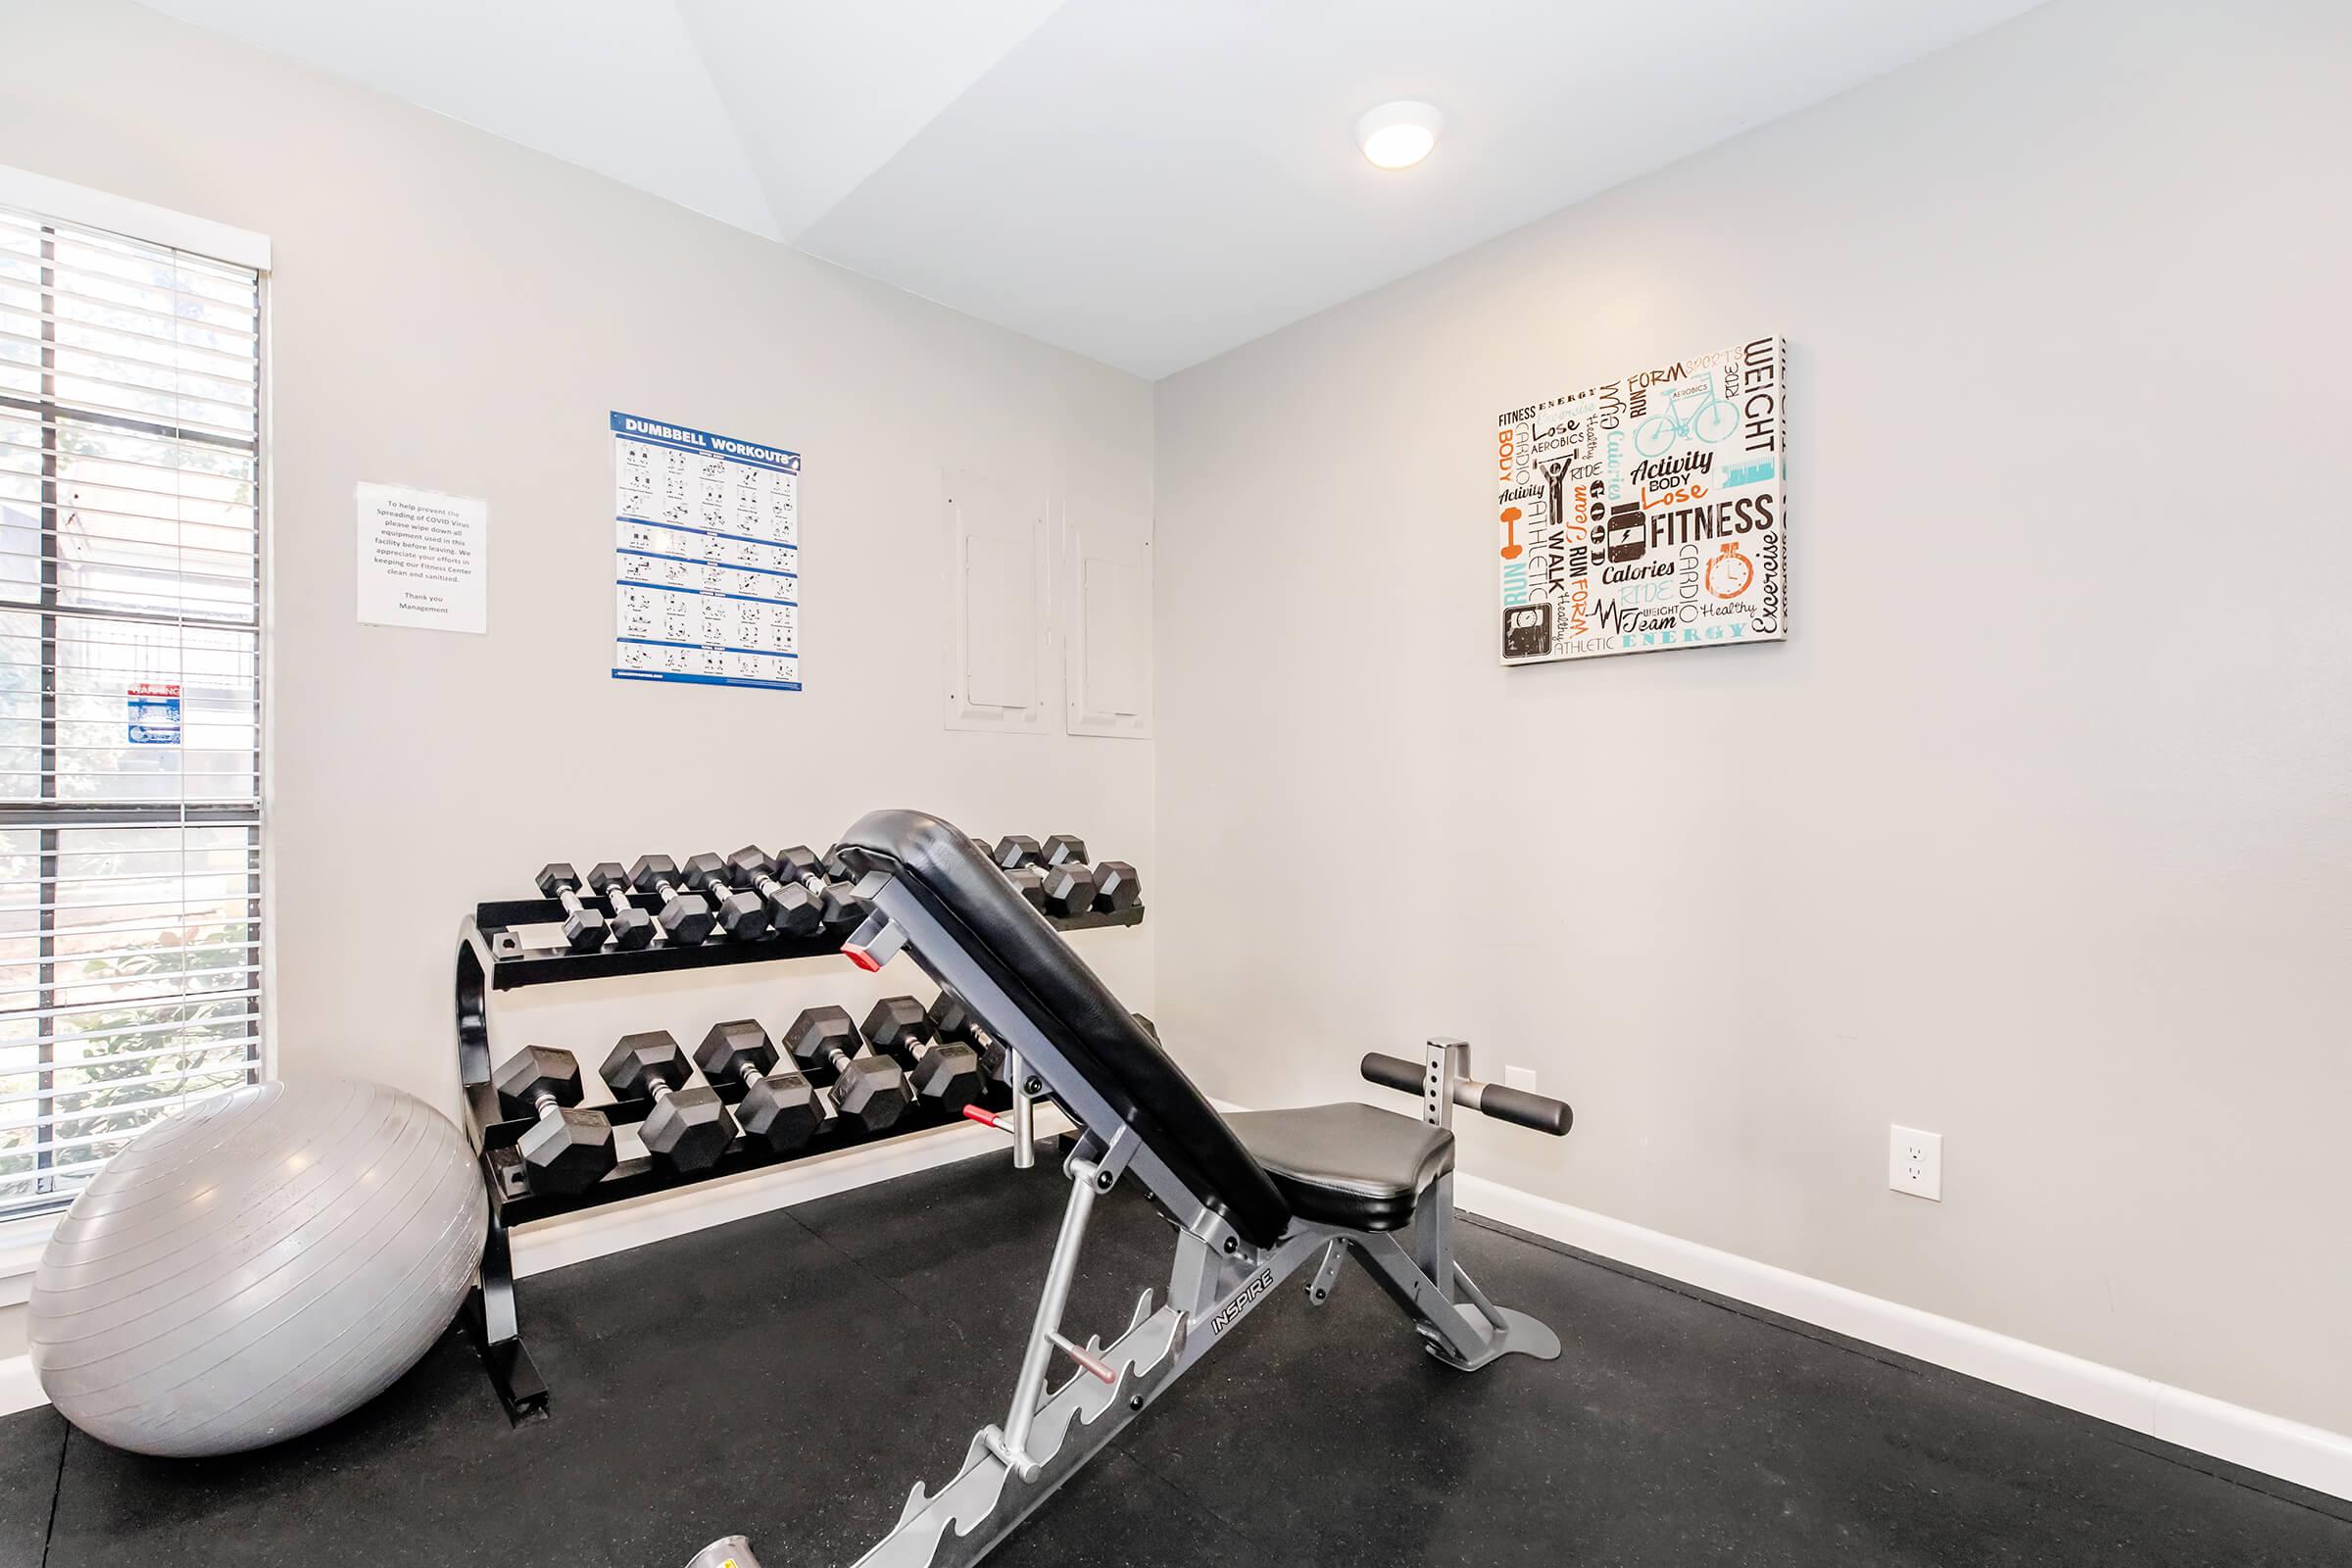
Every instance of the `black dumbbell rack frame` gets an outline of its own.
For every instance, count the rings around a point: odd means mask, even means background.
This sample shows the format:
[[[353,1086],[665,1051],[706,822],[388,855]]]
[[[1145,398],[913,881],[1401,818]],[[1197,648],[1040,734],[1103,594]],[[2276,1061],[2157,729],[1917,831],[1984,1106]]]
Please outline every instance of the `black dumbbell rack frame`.
[[[488,1225],[478,1283],[467,1299],[467,1318],[489,1376],[512,1422],[545,1414],[550,1395],[519,1335],[510,1237],[511,1227],[960,1122],[962,1116],[918,1102],[885,1133],[869,1133],[835,1122],[812,1145],[781,1156],[740,1136],[713,1168],[683,1175],[641,1155],[622,1160],[588,1192],[575,1195],[533,1194],[515,1145],[536,1119],[507,1117],[493,1086],[488,1005],[491,993],[536,985],[838,956],[848,927],[805,937],[772,933],[748,942],[715,935],[699,946],[674,946],[658,936],[651,946],[629,953],[609,947],[585,953],[525,942],[530,928],[560,928],[566,912],[558,899],[482,902],[462,923],[456,962],[455,995],[458,1046],[468,1137],[478,1156],[488,1198]],[[1063,931],[1139,925],[1145,910],[1138,908],[1053,918]],[[655,1102],[639,1098],[598,1106],[616,1127],[643,1120]],[[981,1103],[995,1112],[1010,1109],[1011,1091],[993,1082]],[[731,1107],[749,1091],[739,1080],[710,1085]],[[650,914],[659,913],[660,899],[632,893],[630,901]]]

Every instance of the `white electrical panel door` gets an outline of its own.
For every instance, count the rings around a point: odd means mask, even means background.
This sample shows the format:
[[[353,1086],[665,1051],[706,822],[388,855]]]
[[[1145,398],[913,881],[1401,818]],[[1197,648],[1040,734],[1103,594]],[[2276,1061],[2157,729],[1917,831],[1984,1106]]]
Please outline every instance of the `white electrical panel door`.
[[[1148,738],[1152,734],[1152,547],[1150,520],[1092,513],[1083,518],[1072,515],[1066,533],[1067,726],[1074,735]]]
[[[946,724],[949,729],[1043,733],[1047,727],[1054,667],[1048,656],[1050,564],[1048,512],[1043,499],[984,476],[950,469],[945,483],[945,524],[951,564],[948,625]]]

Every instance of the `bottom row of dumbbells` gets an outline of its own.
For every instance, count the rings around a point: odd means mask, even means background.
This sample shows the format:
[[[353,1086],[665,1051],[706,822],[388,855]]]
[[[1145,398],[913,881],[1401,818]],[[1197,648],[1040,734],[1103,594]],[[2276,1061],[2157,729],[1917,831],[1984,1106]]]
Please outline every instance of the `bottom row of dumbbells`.
[[[952,1114],[980,1100],[991,1078],[1002,1074],[1003,1051],[960,1004],[945,994],[928,1010],[912,997],[892,997],[875,1004],[861,1027],[839,1005],[806,1008],[783,1034],[787,1064],[764,1029],[753,1018],[713,1024],[691,1055],[706,1083],[691,1086],[689,1061],[671,1033],[657,1030],[623,1036],[603,1063],[601,1075],[617,1102],[652,1102],[638,1127],[645,1149],[656,1161],[682,1174],[708,1169],[724,1156],[737,1135],[777,1154],[794,1153],[836,1123],[869,1133],[886,1130],[919,1100]],[[582,1106],[584,1085],[577,1059],[567,1051],[532,1045],[501,1065],[492,1081],[507,1115],[537,1118],[515,1143],[535,1194],[579,1194],[614,1168],[617,1158],[612,1122],[602,1109]],[[713,1085],[741,1082],[746,1092],[731,1111]]]

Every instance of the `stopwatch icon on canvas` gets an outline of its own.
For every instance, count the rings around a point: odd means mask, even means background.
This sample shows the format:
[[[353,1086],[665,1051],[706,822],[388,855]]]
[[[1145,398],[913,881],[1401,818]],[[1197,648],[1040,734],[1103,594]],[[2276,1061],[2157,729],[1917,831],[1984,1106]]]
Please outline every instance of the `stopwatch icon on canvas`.
[[[1718,555],[1708,561],[1704,574],[1705,587],[1717,598],[1725,600],[1737,598],[1746,590],[1753,581],[1754,569],[1752,562],[1742,554],[1737,541],[1723,543]]]

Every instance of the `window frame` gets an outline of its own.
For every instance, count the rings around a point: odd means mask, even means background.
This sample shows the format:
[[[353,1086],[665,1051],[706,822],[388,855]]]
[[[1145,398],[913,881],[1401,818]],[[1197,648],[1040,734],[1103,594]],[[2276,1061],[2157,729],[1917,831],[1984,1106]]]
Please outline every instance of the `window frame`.
[[[36,904],[56,905],[58,835],[80,826],[172,827],[234,826],[249,829],[251,861],[244,901],[252,972],[233,996],[251,991],[258,1046],[244,1061],[248,1084],[276,1072],[273,859],[270,845],[272,667],[270,602],[273,475],[271,471],[270,242],[259,234],[0,165],[0,204],[40,224],[90,230],[137,245],[163,248],[254,274],[254,427],[250,442],[68,403],[45,372],[39,397],[4,399],[8,413],[39,424],[45,449],[53,449],[67,418],[137,437],[195,443],[250,454],[253,469],[253,606],[250,623],[181,610],[176,615],[58,604],[62,543],[60,474],[52,462],[40,476],[41,575],[31,602],[9,601],[9,612],[38,618],[42,648],[41,798],[0,804],[0,829],[37,833]],[[69,802],[55,797],[63,618],[88,622],[223,630],[252,637],[254,751],[251,805],[191,801],[184,772],[177,797],[169,801]],[[80,1184],[77,1180],[39,1206],[0,1214],[0,1308],[24,1300],[42,1246]],[[38,1007],[52,1006],[56,977],[40,943]]]

